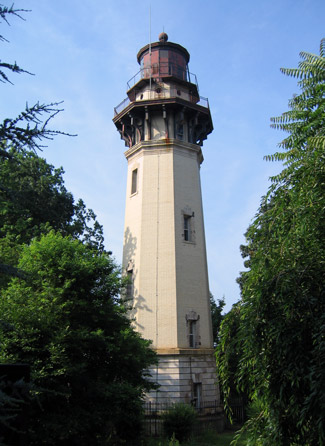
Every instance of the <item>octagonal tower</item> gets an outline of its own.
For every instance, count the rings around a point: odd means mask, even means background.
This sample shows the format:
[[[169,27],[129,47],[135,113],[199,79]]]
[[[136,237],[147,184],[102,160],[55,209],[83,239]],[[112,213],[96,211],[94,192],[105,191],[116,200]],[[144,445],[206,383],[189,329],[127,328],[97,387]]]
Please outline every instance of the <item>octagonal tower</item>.
[[[152,379],[160,385],[159,390],[148,395],[149,400],[159,402],[188,402],[200,406],[213,401],[219,401],[213,345],[205,239],[200,180],[200,165],[203,161],[201,146],[213,128],[208,100],[200,97],[196,77],[189,72],[188,64],[190,56],[187,50],[179,44],[169,42],[166,33],[159,35],[159,41],[143,47],[136,56],[141,69],[128,83],[127,97],[115,110],[114,122],[127,148],[125,155],[128,163],[123,260],[123,269],[130,279],[127,294],[133,305],[130,313],[136,328],[144,338],[152,340],[152,345],[159,357],[159,365],[151,370]]]

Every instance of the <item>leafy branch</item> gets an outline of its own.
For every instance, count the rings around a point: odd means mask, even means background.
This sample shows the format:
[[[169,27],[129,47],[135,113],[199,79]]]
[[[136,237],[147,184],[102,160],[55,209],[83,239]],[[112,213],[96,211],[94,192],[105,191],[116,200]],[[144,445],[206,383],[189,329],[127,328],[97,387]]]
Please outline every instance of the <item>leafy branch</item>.
[[[12,64],[10,63],[4,62],[0,60],[0,82],[7,83],[13,84],[12,83],[4,70],[8,70],[18,74],[22,73],[33,74],[18,66],[16,62]],[[19,13],[25,12],[29,12],[29,10],[21,9],[15,9],[13,4],[10,8],[1,4],[0,5],[0,18],[6,23],[10,26],[7,16],[10,15],[15,16],[23,20],[26,20]],[[0,35],[0,41],[5,42],[9,41],[2,35]]]
[[[6,151],[6,147],[12,147],[20,152],[27,149],[36,152],[36,150],[42,150],[45,146],[41,143],[42,139],[53,140],[53,137],[58,134],[70,136],[76,136],[65,132],[49,129],[48,126],[49,122],[63,109],[58,108],[63,102],[56,102],[48,104],[41,104],[37,103],[31,107],[26,104],[25,110],[19,114],[15,119],[5,119],[0,125],[0,145],[2,145],[2,151]],[[40,117],[45,114],[48,118],[43,122]]]

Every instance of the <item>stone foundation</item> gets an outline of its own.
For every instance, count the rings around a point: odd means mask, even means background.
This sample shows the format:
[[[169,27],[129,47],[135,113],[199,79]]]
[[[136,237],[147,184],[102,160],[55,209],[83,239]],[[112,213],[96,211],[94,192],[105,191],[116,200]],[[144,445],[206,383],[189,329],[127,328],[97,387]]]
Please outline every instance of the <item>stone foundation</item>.
[[[203,407],[208,403],[216,402],[220,406],[220,401],[219,388],[217,382],[216,368],[213,350],[209,349],[187,349],[173,354],[167,353],[162,354],[158,352],[159,364],[150,370],[152,376],[152,380],[160,386],[158,390],[150,392],[147,396],[147,402],[158,404],[164,404],[168,405],[180,402],[191,404],[197,407]]]

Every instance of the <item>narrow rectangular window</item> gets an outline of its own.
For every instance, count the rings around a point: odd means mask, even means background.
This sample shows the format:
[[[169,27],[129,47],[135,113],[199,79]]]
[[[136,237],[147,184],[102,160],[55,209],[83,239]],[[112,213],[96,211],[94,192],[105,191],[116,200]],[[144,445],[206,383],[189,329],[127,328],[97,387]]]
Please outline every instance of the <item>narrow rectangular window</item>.
[[[195,407],[199,409],[201,407],[202,391],[202,384],[200,383],[193,383],[193,398]]]
[[[137,192],[138,173],[138,169],[134,169],[132,172],[132,181],[131,190],[131,194],[133,194]]]
[[[191,216],[188,215],[184,215],[184,241],[191,241],[191,226],[190,222]]]
[[[127,277],[128,281],[126,289],[126,299],[129,300],[133,298],[133,270],[129,270],[128,272],[127,270]]]
[[[191,348],[195,348],[196,344],[196,321],[194,320],[190,320],[189,323],[189,345]]]

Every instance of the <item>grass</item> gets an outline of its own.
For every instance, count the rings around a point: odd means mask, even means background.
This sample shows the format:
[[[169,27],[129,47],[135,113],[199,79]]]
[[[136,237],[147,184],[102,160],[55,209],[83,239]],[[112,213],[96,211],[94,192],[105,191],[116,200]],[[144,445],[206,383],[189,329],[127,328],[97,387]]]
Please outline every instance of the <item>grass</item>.
[[[207,431],[199,437],[190,440],[181,444],[180,446],[229,446],[234,437],[236,433],[233,431],[228,431],[219,434],[213,431]],[[147,441],[147,446],[168,446],[173,444],[166,439],[156,439],[152,438]],[[238,441],[237,446],[245,446],[245,440],[243,439],[240,441]]]

